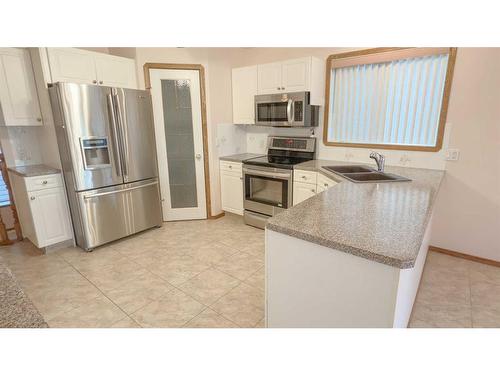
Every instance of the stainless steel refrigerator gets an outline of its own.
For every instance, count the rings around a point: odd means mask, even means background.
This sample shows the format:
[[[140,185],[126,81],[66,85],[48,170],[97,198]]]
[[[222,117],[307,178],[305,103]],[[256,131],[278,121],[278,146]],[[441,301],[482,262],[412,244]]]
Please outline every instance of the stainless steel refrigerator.
[[[56,83],[49,88],[58,144],[77,246],[86,250],[162,224],[151,97],[148,91],[69,83]]]

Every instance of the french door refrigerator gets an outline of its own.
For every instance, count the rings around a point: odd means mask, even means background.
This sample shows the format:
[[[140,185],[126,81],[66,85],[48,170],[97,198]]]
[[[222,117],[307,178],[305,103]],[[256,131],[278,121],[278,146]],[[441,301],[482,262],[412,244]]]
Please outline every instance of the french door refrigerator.
[[[161,226],[161,212],[151,98],[148,91],[69,83],[57,83],[50,86],[49,91],[54,117],[58,145],[77,246],[90,250],[98,246],[156,226]]]

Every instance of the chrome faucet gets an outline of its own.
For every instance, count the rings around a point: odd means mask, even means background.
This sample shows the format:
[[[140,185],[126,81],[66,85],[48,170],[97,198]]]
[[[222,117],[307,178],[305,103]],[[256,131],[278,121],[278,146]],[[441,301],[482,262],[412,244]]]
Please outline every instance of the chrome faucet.
[[[384,172],[385,156],[377,152],[372,151],[369,157],[375,160],[377,167],[378,172]]]

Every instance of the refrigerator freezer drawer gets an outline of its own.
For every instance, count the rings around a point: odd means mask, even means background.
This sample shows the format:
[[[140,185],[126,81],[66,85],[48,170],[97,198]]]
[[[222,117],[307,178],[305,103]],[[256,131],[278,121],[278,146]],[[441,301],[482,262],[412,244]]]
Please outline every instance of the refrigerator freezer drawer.
[[[161,225],[161,214],[158,184],[156,179],[127,184],[115,187],[100,189],[78,193],[78,197],[83,225],[83,243],[77,243],[81,248],[90,249],[153,227]]]

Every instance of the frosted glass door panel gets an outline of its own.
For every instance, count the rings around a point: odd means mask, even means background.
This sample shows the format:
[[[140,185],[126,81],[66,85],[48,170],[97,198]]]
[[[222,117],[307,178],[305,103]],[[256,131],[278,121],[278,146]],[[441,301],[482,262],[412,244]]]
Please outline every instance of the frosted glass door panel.
[[[162,199],[163,217],[164,221],[203,219],[207,219],[207,206],[205,186],[205,168],[202,111],[200,75],[199,70],[163,69],[150,69],[151,89],[153,106],[160,184]]]
[[[163,105],[165,134],[171,203],[172,208],[180,208],[195,207],[198,205],[197,198],[197,193],[193,131],[192,112],[191,104],[190,87],[191,84],[189,80],[161,80]]]

